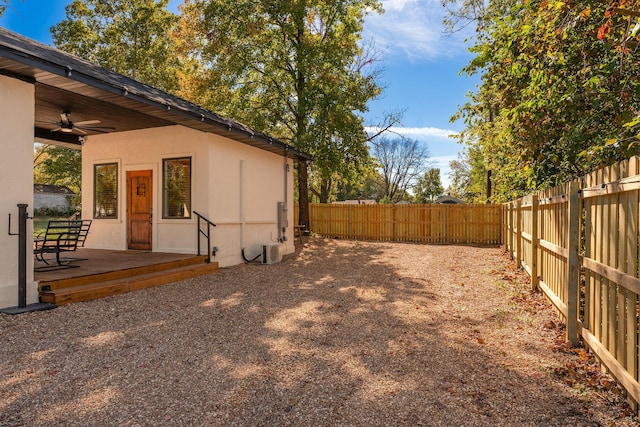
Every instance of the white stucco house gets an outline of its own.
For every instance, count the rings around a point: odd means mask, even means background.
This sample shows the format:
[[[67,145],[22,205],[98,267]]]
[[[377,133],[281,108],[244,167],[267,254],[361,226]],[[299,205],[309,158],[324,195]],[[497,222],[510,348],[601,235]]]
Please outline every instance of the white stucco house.
[[[66,213],[72,209],[75,193],[65,186],[42,184],[34,184],[34,197],[33,210],[48,210]]]
[[[84,247],[113,250],[140,250],[196,254],[198,214],[216,224],[210,248],[200,248],[209,252],[215,250],[215,260],[223,267],[243,262],[243,248],[249,256],[259,253],[263,245],[280,243],[283,253],[293,253],[293,169],[296,163],[311,161],[311,156],[284,143],[184,100],[45,45],[0,28],[0,145],[3,154],[0,158],[0,218],[7,223],[11,214],[10,231],[17,231],[18,204],[28,204],[27,213],[33,213],[33,146],[36,141],[72,146],[82,150],[82,216],[93,221]],[[19,270],[18,237],[3,232],[0,236],[0,308],[16,305]],[[38,302],[37,285],[34,281],[32,256],[26,256],[26,286],[28,303]],[[32,223],[27,221],[27,247],[32,248]]]

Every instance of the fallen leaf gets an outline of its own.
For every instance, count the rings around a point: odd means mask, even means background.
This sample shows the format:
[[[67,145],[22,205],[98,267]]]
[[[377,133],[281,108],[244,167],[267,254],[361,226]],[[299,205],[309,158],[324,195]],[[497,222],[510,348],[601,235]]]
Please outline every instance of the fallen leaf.
[[[547,329],[555,329],[556,327],[556,323],[554,321],[550,320],[544,324],[544,328]]]

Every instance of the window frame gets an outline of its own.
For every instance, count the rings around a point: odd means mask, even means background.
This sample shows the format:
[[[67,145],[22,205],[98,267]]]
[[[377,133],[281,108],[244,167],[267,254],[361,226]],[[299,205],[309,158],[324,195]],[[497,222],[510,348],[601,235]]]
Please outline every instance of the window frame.
[[[93,208],[92,206],[93,214],[93,219],[108,220],[119,219],[119,208],[120,204],[119,185],[119,166],[118,162],[106,162],[104,163],[98,163],[94,164],[93,173]],[[113,215],[106,216],[98,215],[97,202],[97,187],[98,167],[115,166],[115,180],[114,187],[115,202]]]
[[[162,220],[190,220],[193,216],[192,212],[193,180],[193,156],[178,156],[180,157],[162,158]],[[188,204],[187,208],[188,212],[188,216],[172,216],[168,215],[169,205],[168,206],[167,195],[167,163],[177,161],[188,161],[189,171],[189,193],[187,197]]]

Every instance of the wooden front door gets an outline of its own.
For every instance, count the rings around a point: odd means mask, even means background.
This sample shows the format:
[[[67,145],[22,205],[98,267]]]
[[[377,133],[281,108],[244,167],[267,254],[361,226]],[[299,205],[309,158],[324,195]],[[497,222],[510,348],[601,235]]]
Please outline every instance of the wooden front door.
[[[128,229],[128,248],[138,250],[151,250],[152,234],[152,170],[143,170],[141,171],[127,171],[127,207]]]

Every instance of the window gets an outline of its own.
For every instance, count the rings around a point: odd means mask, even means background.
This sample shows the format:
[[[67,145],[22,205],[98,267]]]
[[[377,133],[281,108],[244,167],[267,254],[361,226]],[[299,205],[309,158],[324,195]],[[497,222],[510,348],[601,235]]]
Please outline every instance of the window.
[[[163,218],[191,218],[191,157],[184,158],[164,159],[163,162]]]
[[[118,163],[109,163],[107,164],[98,164],[94,165],[94,218],[118,218]]]

